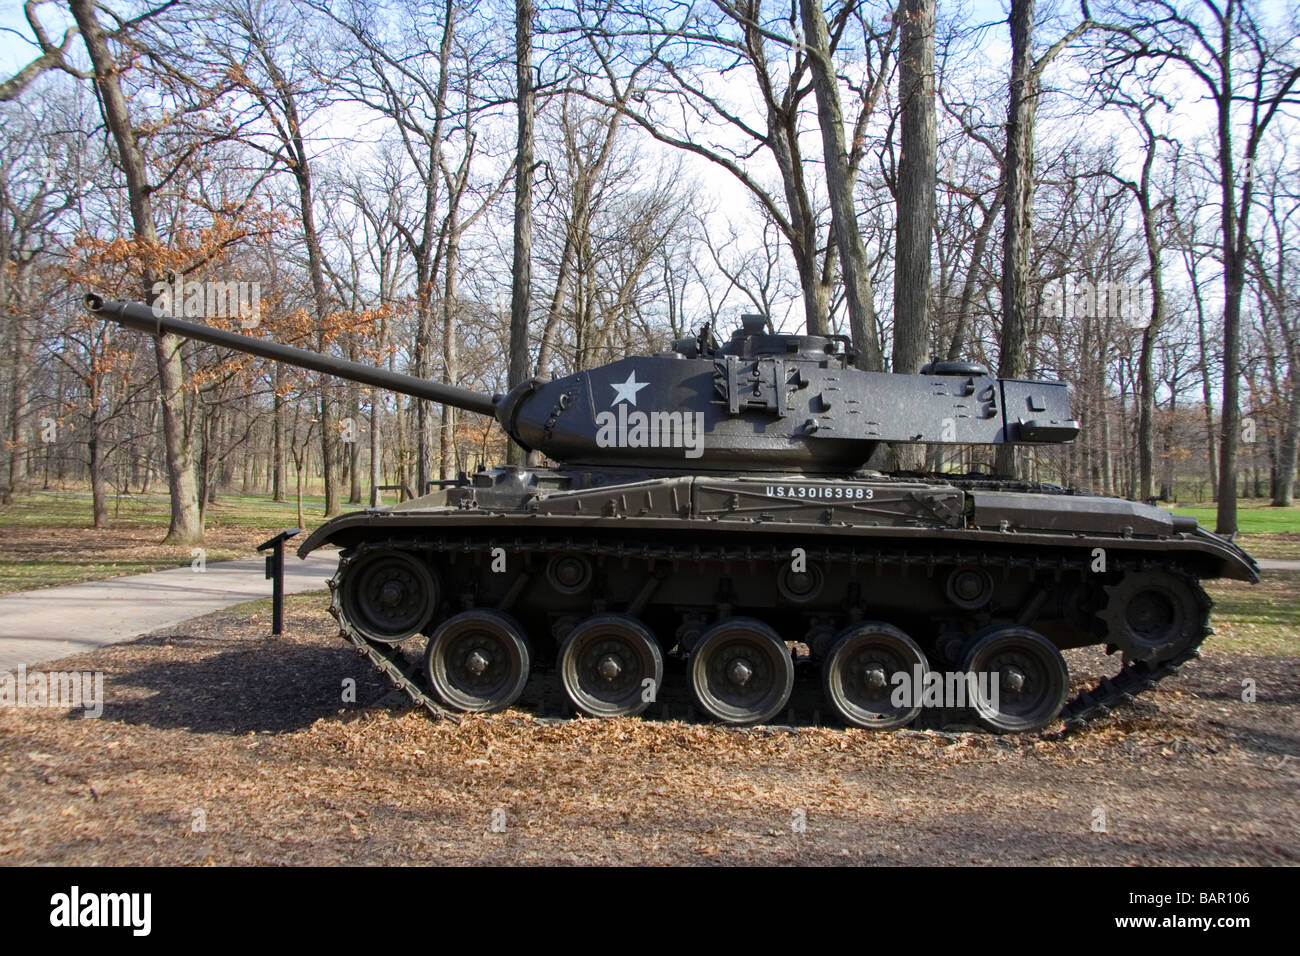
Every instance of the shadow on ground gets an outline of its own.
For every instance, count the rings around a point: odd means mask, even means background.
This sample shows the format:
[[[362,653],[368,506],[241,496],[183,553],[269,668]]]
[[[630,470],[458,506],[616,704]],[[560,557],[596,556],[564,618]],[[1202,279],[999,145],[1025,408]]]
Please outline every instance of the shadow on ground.
[[[341,643],[332,648],[283,638],[243,639],[228,649],[212,654],[212,640],[174,633],[162,638],[145,638],[135,644],[154,643],[170,648],[165,660],[156,658],[107,677],[112,686],[103,718],[162,729],[181,728],[195,732],[241,734],[260,732],[278,733],[302,730],[318,720],[379,701],[391,689],[366,661]],[[355,680],[354,701],[344,701],[345,682]]]

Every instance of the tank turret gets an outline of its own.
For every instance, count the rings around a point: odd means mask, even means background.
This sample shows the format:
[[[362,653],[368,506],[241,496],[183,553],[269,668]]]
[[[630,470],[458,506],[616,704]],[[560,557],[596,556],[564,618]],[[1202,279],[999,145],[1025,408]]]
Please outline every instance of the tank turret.
[[[1060,382],[999,379],[975,363],[934,363],[918,375],[866,372],[852,366],[853,350],[846,337],[767,333],[763,316],[747,316],[728,342],[718,346],[706,330],[697,338],[679,340],[671,351],[649,356],[635,356],[547,381],[534,379],[494,396],[166,316],[143,304],[108,301],[92,294],[86,298],[92,314],[143,332],[174,334],[495,417],[515,442],[565,465],[743,472],[768,468],[827,474],[846,473],[862,467],[880,443],[999,444],[1048,444],[1072,441],[1080,428],[1070,415],[1067,385]]]

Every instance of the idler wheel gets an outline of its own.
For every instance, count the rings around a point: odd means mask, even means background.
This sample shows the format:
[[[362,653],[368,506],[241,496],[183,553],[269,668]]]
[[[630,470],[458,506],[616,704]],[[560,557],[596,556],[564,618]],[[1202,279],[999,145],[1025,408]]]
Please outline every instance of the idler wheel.
[[[1175,655],[1194,643],[1200,635],[1202,612],[1195,586],[1184,577],[1164,570],[1127,573],[1117,584],[1105,587],[1107,606],[1100,614],[1107,625],[1107,640],[1123,650],[1125,663],[1165,659]]]
[[[492,610],[474,609],[457,614],[440,625],[431,638],[426,654],[426,672],[431,685],[440,698],[451,707],[468,712],[492,712],[507,708],[519,698],[527,682],[531,663],[528,645],[521,628],[511,617]]]
[[[769,721],[782,711],[789,699],[794,682],[794,665],[785,644],[772,628],[758,620],[747,618],[732,618],[723,621],[706,631],[695,645],[690,658],[690,673],[693,692],[700,707],[716,719],[731,724],[754,724]]]
[[[421,632],[432,617],[437,605],[438,589],[432,572],[415,554],[397,549],[384,549],[364,554],[346,568],[340,590],[340,605],[347,622],[368,639],[385,644],[395,644]]]
[[[989,628],[975,635],[963,661],[962,669],[967,676],[968,701],[979,723],[995,733],[1035,732],[1049,725],[1058,715],[1065,702],[1069,686],[1068,668],[1058,648],[1042,635],[1027,627],[1013,625]]]
[[[841,632],[823,663],[823,687],[827,701],[846,724],[881,731],[893,730],[906,726],[920,714],[922,687],[917,685],[929,669],[927,658],[918,645],[902,630],[884,622],[863,622]],[[893,678],[899,673],[907,675],[904,686],[911,689],[902,707],[895,706],[891,700],[899,684]]]
[[[592,580],[592,569],[590,560],[586,556],[575,554],[558,554],[551,557],[546,566],[546,577],[548,582],[556,592],[566,595],[578,594],[585,590]]]
[[[613,717],[640,714],[655,700],[663,681],[663,656],[658,641],[642,623],[628,616],[615,614],[601,614],[588,618],[573,629],[564,640],[559,657],[559,668],[564,689],[575,706],[586,714],[596,717]]]

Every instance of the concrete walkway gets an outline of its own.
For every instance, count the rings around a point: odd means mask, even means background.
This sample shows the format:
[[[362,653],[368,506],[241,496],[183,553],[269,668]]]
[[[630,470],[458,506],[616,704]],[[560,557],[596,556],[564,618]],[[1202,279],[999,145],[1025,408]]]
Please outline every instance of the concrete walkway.
[[[1262,559],[1256,559],[1261,570],[1271,570],[1300,571],[1300,560],[1260,558]]]
[[[0,596],[0,672],[59,658],[67,655],[123,641],[240,603],[270,597],[272,583],[264,577],[264,558],[209,563],[201,573],[189,567],[77,584],[64,585]],[[285,556],[285,589],[288,594],[324,589],[337,566],[338,552],[319,549],[303,561],[290,551]]]

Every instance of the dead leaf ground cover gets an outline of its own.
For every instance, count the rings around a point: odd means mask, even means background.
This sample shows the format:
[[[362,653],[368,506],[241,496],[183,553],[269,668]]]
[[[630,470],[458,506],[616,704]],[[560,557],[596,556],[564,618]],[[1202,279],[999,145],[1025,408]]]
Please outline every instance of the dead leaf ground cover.
[[[516,711],[452,724],[374,705],[387,688],[337,637],[319,594],[290,601],[287,637],[269,639],[266,603],[209,616],[134,642],[66,659],[56,667],[104,670],[109,704],[98,721],[47,709],[0,709],[0,863],[61,864],[948,863],[1294,863],[1300,860],[1300,820],[1296,800],[1300,761],[1300,674],[1297,657],[1229,652],[1207,645],[1206,656],[1114,720],[1070,737],[995,737],[974,733],[872,733],[821,728],[740,730],[672,721],[546,722]],[[1092,652],[1071,652],[1080,682],[1112,669],[1114,663]],[[357,704],[342,704],[341,687],[348,677],[357,681]],[[1256,703],[1239,699],[1247,677],[1258,687]]]

